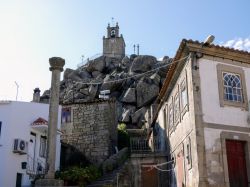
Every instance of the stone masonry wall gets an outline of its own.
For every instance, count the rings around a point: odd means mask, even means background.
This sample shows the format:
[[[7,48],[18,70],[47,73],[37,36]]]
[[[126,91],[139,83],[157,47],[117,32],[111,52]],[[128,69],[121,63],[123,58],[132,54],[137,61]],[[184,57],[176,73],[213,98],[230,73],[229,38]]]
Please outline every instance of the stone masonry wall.
[[[62,124],[62,128],[63,134],[61,139],[63,143],[69,144],[73,146],[78,150],[85,155],[87,159],[93,163],[98,164],[102,162],[110,156],[115,148],[113,147],[117,145],[117,134],[116,127],[117,129],[116,106],[116,101],[112,100],[107,101],[88,103],[75,104],[63,106],[71,109],[71,122]]]

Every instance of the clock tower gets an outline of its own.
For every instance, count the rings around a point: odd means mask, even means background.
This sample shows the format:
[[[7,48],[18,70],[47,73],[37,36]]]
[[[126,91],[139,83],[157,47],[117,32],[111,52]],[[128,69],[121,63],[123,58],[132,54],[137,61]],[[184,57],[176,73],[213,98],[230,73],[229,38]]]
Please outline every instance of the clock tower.
[[[123,58],[125,55],[125,42],[122,35],[123,34],[119,35],[119,27],[117,22],[115,27],[110,27],[110,24],[108,24],[107,31],[107,37],[104,36],[103,39],[103,55],[106,56],[110,57]]]

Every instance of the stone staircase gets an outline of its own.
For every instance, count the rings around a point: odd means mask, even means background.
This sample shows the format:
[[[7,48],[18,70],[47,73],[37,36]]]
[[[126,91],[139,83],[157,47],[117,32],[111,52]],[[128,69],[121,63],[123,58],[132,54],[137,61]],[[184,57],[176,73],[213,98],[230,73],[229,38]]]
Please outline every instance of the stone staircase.
[[[89,185],[86,186],[88,187],[111,187],[116,186],[117,181],[117,177],[122,168],[119,168],[109,173],[105,174],[100,178]]]
[[[126,161],[122,166],[118,168],[111,172],[104,174],[102,177],[88,185],[86,186],[89,187],[115,187],[120,186],[125,187],[129,187],[129,185],[125,185],[123,182],[122,183],[120,182],[124,180],[119,180],[123,178],[124,178],[124,174],[127,173],[127,166],[129,161]]]

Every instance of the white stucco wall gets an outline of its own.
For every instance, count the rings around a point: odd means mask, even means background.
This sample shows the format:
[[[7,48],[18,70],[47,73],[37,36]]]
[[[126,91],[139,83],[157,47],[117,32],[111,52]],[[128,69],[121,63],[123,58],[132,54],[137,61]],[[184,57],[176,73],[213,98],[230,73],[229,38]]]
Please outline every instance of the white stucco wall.
[[[242,68],[244,70],[245,78],[247,89],[247,94],[248,96],[247,101],[249,101],[250,89],[250,68],[239,66],[237,66],[225,63],[222,58],[220,63],[216,57],[216,60],[210,60],[202,58],[199,61],[199,67],[201,86],[202,109],[203,113],[203,118],[204,122],[211,123],[229,125],[246,127],[250,127],[247,124],[247,119],[248,111],[243,110],[240,108],[227,106],[221,107],[219,101],[218,79],[217,78],[217,69],[216,67],[218,63]]]
[[[40,136],[39,132],[31,128],[31,123],[35,121],[37,118],[41,117],[48,120],[49,110],[49,105],[47,104],[36,103],[22,102],[17,102],[13,101],[5,104],[0,102],[0,121],[2,121],[2,130],[0,140],[1,147],[0,148],[0,165],[1,163],[0,172],[0,187],[11,187],[16,185],[16,173],[23,173],[22,180],[22,185],[29,185],[30,181],[25,169],[21,169],[21,162],[27,162],[27,154],[22,155],[16,154],[12,152],[14,139],[19,138],[29,142],[30,138],[30,131],[37,133],[36,140],[36,155],[39,156]],[[56,168],[58,168],[60,163],[60,136],[58,136],[56,155]],[[60,122],[61,110],[59,107],[58,126],[60,129]]]
[[[184,162],[184,169],[185,167],[184,176],[184,182],[186,186],[198,186],[199,179],[198,164],[197,144],[196,139],[195,121],[194,104],[194,91],[196,90],[196,86],[193,81],[193,74],[192,65],[191,61],[188,61],[183,68],[170,94],[162,108],[158,116],[158,122],[160,126],[164,126],[164,107],[170,104],[172,97],[174,97],[177,91],[178,87],[181,83],[185,76],[187,81],[188,101],[188,109],[180,118],[180,122],[173,127],[173,128],[169,133],[167,140],[170,144],[170,151],[172,155],[176,158],[178,158],[178,154],[183,150]],[[187,147],[188,143],[191,148],[191,154],[190,152],[191,160],[191,164],[188,164],[187,157],[188,153],[187,152]],[[177,177],[177,170],[175,170],[175,177]],[[169,125],[167,120],[167,129]]]

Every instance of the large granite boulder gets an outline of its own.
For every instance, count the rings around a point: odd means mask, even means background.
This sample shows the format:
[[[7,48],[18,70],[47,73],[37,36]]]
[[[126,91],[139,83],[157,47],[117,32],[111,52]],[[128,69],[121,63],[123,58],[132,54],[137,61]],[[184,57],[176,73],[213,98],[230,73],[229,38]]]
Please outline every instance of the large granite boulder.
[[[98,89],[98,85],[94,84],[90,85],[88,92],[89,90],[89,95],[93,100],[97,95]]]
[[[132,65],[130,69],[130,71],[138,73],[144,72],[148,71],[152,69],[153,65],[157,63],[157,59],[155,57],[147,55],[141,55],[139,56],[138,56],[133,60]]]
[[[156,73],[154,73],[154,74],[150,76],[150,78],[153,84],[154,83],[155,85],[159,85],[159,84],[161,80],[161,77]]]
[[[70,79],[74,81],[77,81],[78,82],[82,80],[83,79],[79,76],[78,71],[74,70],[75,71],[71,71],[63,77],[65,77],[65,79]]]
[[[105,66],[105,57],[103,56],[101,56],[95,59],[90,61],[89,62],[87,66],[86,69],[88,72],[98,71],[101,72],[104,70]]]
[[[121,102],[128,103],[136,103],[136,89],[134,88],[128,88],[125,92],[121,99]]]
[[[75,71],[75,70],[68,68],[66,68],[64,72],[63,77],[64,80],[69,78],[69,76],[71,73]]]
[[[148,83],[147,79],[144,79],[140,80],[136,87],[137,106],[137,107],[141,107],[146,105],[153,101],[157,96],[159,92],[159,85],[152,84]]]
[[[145,121],[145,117],[146,109],[147,108],[143,107],[142,108],[138,110],[131,116],[132,118],[132,123],[138,125],[136,126],[141,126],[143,122],[144,119]]]
[[[78,73],[80,78],[83,79],[90,79],[91,77],[90,73],[84,69],[81,69],[81,71],[80,69]]]
[[[134,113],[136,110],[136,108],[137,107],[128,105],[124,107],[123,110],[123,111],[119,119],[119,121],[126,123],[132,122],[131,121],[131,117]]]
[[[124,65],[128,64],[130,61],[130,59],[126,56],[122,59],[121,63]]]

